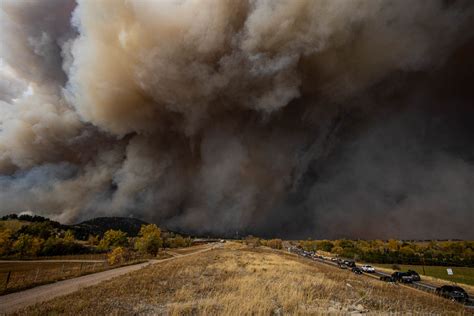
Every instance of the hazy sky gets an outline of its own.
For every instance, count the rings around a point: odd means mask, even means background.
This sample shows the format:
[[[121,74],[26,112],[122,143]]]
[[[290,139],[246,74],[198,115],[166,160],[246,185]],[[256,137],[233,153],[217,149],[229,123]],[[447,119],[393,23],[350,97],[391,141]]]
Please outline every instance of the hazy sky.
[[[2,0],[0,8],[0,215],[28,210],[63,222],[74,222],[98,216],[133,216],[175,229],[193,233],[244,234],[298,238],[346,237],[369,238],[474,238],[474,147],[474,88],[474,1],[277,0],[186,0],[178,1],[126,0]]]

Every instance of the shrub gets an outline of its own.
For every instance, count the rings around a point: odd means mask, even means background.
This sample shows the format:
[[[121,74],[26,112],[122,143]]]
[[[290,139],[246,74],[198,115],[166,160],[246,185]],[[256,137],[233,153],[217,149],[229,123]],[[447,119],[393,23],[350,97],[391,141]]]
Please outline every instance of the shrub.
[[[282,240],[280,239],[271,239],[266,242],[267,246],[274,249],[282,249]]]
[[[128,242],[126,233],[119,230],[115,230],[111,229],[111,230],[106,231],[103,238],[102,239],[99,243],[99,248],[104,250],[109,249],[115,247],[122,247],[127,246]]]
[[[51,223],[47,221],[42,221],[44,222],[34,222],[29,225],[24,226],[18,231],[16,235],[18,236],[22,234],[34,236],[44,239],[46,239],[55,234],[55,231]]]
[[[11,238],[12,234],[11,230],[7,229],[0,231],[0,256],[7,255],[10,250],[10,249],[12,242],[10,238]]]
[[[44,240],[37,237],[34,237],[30,235],[25,234],[21,234],[18,238],[13,244],[12,248],[13,252],[18,254],[21,256],[36,256],[39,252],[41,249]]]
[[[183,237],[179,235],[175,235],[177,236],[173,238],[166,238],[163,244],[164,244],[165,247],[170,248],[174,248],[187,247],[191,246],[192,242],[191,238],[183,238]]]
[[[92,235],[93,234],[89,235],[87,242],[87,244],[92,245],[90,246],[95,246],[99,244],[99,240],[98,236]]]
[[[41,255],[46,256],[66,255],[71,254],[76,254],[85,253],[89,250],[82,245],[74,241],[64,238],[51,237],[46,240],[43,246],[41,251]]]
[[[148,225],[142,225],[139,233],[139,237],[135,243],[135,249],[142,253],[150,254],[156,256],[159,250],[162,246],[161,231],[155,224],[150,224]]]
[[[107,258],[109,265],[121,264],[127,261],[128,259],[128,253],[125,248],[121,247],[116,247],[108,254],[108,258]]]
[[[260,246],[262,244],[260,239],[251,235],[249,235],[244,239],[244,243],[249,246],[254,247],[254,248]]]

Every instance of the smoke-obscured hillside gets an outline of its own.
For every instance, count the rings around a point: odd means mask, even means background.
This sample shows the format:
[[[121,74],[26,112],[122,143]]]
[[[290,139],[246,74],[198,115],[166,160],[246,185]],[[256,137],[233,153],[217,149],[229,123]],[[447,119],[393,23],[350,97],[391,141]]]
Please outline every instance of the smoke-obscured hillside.
[[[280,237],[443,238],[473,239],[474,169],[473,129],[474,37],[474,3],[469,0],[448,1],[442,0],[413,1],[317,0],[277,1],[255,0],[184,1],[60,0],[26,1],[3,0],[0,7],[0,215],[27,209],[65,223],[101,216],[131,216],[189,233],[234,235],[238,232]]]
[[[146,225],[149,224],[139,219],[122,217],[102,217],[90,219],[76,224],[68,225],[61,224],[44,217],[35,215],[33,216],[24,214],[20,215],[12,214],[1,217],[2,224],[9,220],[15,221],[18,220],[20,225],[28,226],[28,223],[43,223],[43,226],[34,227],[34,231],[31,231],[27,228],[14,233],[17,235],[24,233],[34,235],[41,235],[43,229],[47,235],[64,235],[68,230],[72,231],[74,237],[80,240],[86,240],[91,236],[96,236],[102,238],[106,231],[111,230],[119,230],[125,233],[130,237],[137,237],[142,225]]]

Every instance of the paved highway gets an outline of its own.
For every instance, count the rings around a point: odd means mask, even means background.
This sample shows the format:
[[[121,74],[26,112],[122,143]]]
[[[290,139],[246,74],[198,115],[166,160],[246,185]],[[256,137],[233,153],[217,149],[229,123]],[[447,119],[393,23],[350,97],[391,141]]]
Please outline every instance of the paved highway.
[[[435,294],[436,286],[428,283],[424,281],[415,281],[412,283],[398,283],[399,285],[410,287],[430,293]],[[297,252],[289,251],[304,257],[309,260],[311,260],[339,268],[339,263],[329,260],[315,257],[311,257],[303,256],[301,252]],[[363,272],[364,275],[370,277],[378,279],[382,276],[389,276],[391,275],[377,270],[376,269],[375,273],[369,273]],[[470,297],[469,302],[464,304],[467,308],[474,309],[474,301],[472,297]]]

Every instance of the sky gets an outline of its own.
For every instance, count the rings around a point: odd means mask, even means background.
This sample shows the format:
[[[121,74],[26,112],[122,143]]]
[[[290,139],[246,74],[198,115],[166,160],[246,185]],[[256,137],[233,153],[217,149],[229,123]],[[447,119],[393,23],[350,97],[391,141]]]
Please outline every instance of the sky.
[[[328,238],[473,239],[474,131],[474,2],[467,0],[374,1],[356,0],[160,0],[22,0],[3,0],[0,6],[0,215],[28,211],[68,224],[100,216],[132,216],[183,232],[229,236],[250,234],[268,237],[299,238]]]

